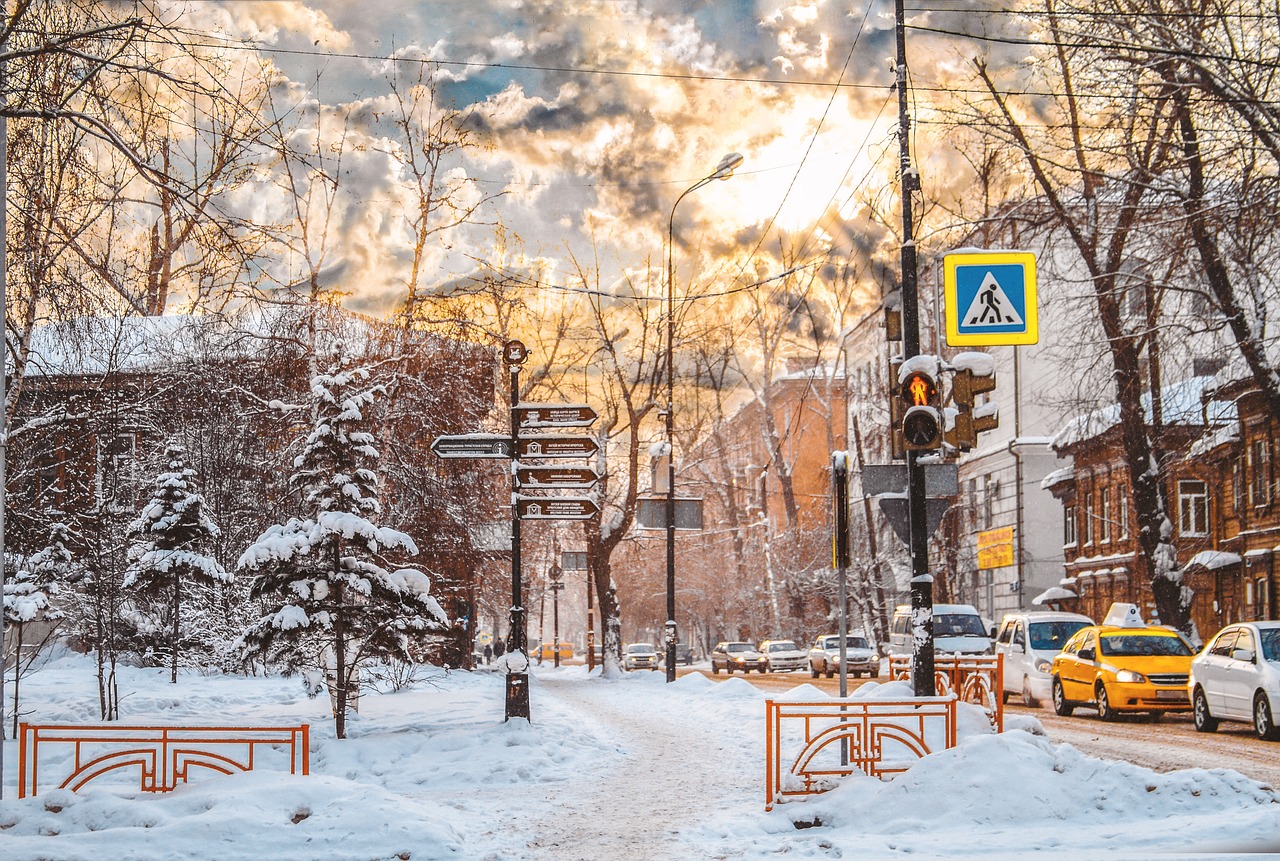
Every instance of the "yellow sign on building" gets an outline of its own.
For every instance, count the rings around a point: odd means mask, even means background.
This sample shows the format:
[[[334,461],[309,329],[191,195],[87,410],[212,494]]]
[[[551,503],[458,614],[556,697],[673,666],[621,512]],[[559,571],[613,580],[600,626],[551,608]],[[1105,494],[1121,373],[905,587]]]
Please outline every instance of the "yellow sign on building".
[[[977,554],[978,568],[982,570],[1010,566],[1014,564],[1013,525],[977,533]]]

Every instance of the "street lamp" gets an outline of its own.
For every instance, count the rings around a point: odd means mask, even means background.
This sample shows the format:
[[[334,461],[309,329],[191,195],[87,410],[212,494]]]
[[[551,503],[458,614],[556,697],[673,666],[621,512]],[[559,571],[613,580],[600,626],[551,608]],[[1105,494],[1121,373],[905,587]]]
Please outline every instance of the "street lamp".
[[[676,653],[677,633],[675,603],[675,526],[676,496],[673,426],[674,396],[673,373],[674,311],[674,282],[673,259],[674,237],[674,216],[679,203],[689,194],[714,180],[728,179],[743,162],[743,156],[736,152],[725,155],[711,173],[688,188],[678,197],[672,207],[668,225],[667,248],[666,368],[666,388],[665,433],[668,467],[667,479],[666,530],[667,617],[665,629],[666,661],[666,682],[674,682],[676,677]]]

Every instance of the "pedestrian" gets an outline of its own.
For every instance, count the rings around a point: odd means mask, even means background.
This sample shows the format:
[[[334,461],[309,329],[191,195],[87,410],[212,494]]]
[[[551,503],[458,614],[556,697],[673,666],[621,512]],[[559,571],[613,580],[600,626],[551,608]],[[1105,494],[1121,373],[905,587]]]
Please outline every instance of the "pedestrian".
[[[484,663],[488,665],[492,663],[493,653],[493,648],[490,643],[486,643],[483,650]]]
[[[494,643],[493,650],[494,657],[501,657],[505,651],[505,644],[503,638],[497,638]]]

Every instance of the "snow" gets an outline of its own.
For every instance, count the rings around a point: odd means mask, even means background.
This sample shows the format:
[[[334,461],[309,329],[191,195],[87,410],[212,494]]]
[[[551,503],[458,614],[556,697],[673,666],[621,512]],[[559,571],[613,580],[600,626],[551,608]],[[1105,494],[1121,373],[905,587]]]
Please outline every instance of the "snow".
[[[891,782],[854,775],[826,794],[764,810],[764,693],[739,677],[717,684],[697,672],[666,685],[662,673],[640,672],[607,681],[581,667],[534,666],[531,678],[532,721],[502,721],[504,687],[500,673],[429,670],[426,682],[394,693],[365,692],[348,723],[349,739],[336,740],[326,698],[309,699],[299,678],[186,675],[171,686],[164,670],[121,667],[122,719],[130,724],[312,725],[311,776],[271,771],[204,777],[169,794],[144,795],[132,784],[95,783],[76,794],[55,789],[21,801],[16,798],[16,742],[6,741],[5,799],[0,802],[0,856],[15,861],[54,857],[68,861],[192,859],[307,861],[314,859],[615,859],[621,861],[680,859],[853,858],[1186,858],[1272,849],[1280,840],[1276,792],[1234,771],[1193,769],[1159,773],[1123,762],[1099,760],[1048,740],[1035,718],[1010,715],[1007,732],[996,736],[975,708],[962,705],[958,747],[928,756]],[[64,653],[23,681],[26,720],[43,723],[91,721],[98,706],[92,657]],[[862,686],[860,696],[898,698],[909,685],[901,682]],[[825,699],[819,688],[802,683],[787,700]]]
[[[1209,424],[1213,426],[1231,422],[1234,417],[1234,405],[1214,400],[1202,406],[1202,395],[1212,382],[1212,377],[1200,376],[1162,387],[1162,411],[1164,423],[1170,426],[1199,426],[1205,423],[1207,408]],[[1070,419],[1053,439],[1052,448],[1061,451],[1079,443],[1099,436],[1120,423],[1120,409],[1118,404],[1112,403],[1104,407]],[[1149,424],[1152,420],[1152,401],[1149,391],[1141,399],[1145,420]]]
[[[1239,564],[1242,560],[1241,556],[1235,553],[1224,551],[1207,550],[1196,553],[1184,566],[1184,570],[1189,570],[1194,567],[1200,567],[1212,571]]]
[[[959,371],[967,370],[978,376],[986,377],[995,374],[995,359],[991,354],[977,351],[960,352],[949,361],[952,367]]]

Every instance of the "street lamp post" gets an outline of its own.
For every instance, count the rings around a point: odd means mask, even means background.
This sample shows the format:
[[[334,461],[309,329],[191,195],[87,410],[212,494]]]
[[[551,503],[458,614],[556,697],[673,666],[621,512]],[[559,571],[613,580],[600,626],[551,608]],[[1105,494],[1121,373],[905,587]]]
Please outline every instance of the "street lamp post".
[[[674,316],[674,280],[673,259],[674,237],[674,216],[679,203],[689,194],[714,180],[728,179],[743,162],[743,156],[738,153],[729,153],[722,158],[712,173],[701,179],[683,192],[673,204],[669,218],[667,242],[667,273],[666,342],[665,355],[666,385],[665,434],[667,462],[666,542],[667,618],[665,629],[666,662],[666,682],[674,682],[676,677],[676,656],[677,632],[675,602],[675,560],[676,498],[673,423],[674,399],[673,370]]]

